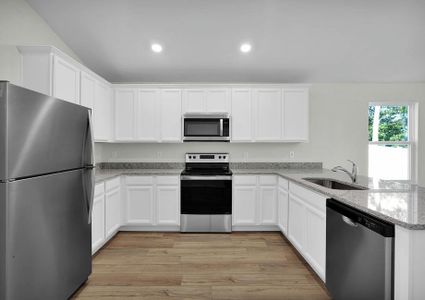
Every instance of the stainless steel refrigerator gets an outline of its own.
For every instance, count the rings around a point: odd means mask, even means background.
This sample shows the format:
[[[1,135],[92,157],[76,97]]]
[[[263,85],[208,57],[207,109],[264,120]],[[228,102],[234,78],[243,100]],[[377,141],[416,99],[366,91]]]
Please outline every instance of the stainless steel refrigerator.
[[[92,132],[91,113],[89,109],[10,84],[0,80],[0,299],[10,300],[41,299],[67,299],[86,281],[91,271],[91,210],[93,198],[94,182],[93,136]]]

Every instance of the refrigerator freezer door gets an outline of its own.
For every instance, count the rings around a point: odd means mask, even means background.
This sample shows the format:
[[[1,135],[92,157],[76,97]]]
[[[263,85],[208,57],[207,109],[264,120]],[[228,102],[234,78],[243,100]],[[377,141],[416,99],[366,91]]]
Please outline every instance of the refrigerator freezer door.
[[[81,106],[57,99],[4,82],[0,82],[0,139],[0,146],[4,148],[0,152],[0,181],[51,173],[59,171],[79,168],[91,164],[91,158],[92,148],[90,142],[91,136],[89,130],[89,110]]]
[[[1,218],[7,216],[8,222],[6,230],[6,300],[13,299],[39,299],[48,300],[67,299],[82,284],[86,281],[91,271],[91,226],[88,222],[88,207],[86,199],[83,180],[88,177],[83,173],[93,171],[82,169],[72,171],[20,180],[4,184],[7,190],[7,208]]]

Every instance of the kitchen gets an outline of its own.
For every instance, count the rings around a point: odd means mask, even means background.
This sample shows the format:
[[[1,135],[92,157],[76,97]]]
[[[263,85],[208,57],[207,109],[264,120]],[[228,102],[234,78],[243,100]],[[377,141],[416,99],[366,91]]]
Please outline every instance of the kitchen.
[[[306,0],[296,5],[286,1],[209,2],[193,1],[122,1],[78,1],[6,0],[1,3],[0,77],[9,90],[18,85],[63,100],[93,114],[83,124],[93,129],[93,158],[86,166],[96,165],[96,174],[86,186],[93,195],[90,211],[92,270],[87,282],[75,292],[73,298],[214,299],[381,299],[423,299],[425,291],[420,282],[425,268],[422,256],[425,245],[423,212],[425,177],[423,156],[425,83],[423,69],[423,4],[412,1],[402,4],[392,0],[384,6],[376,3],[347,5],[326,1],[319,5]],[[348,246],[357,241],[346,238],[349,234],[329,230],[343,227],[342,217],[331,218],[335,212],[345,215],[345,224],[357,229],[368,228],[380,238],[362,240],[362,246],[373,239],[374,247],[354,247],[365,257],[377,255],[376,259],[350,260],[353,256]],[[399,125],[400,115],[404,117],[401,136],[387,138],[379,125]],[[26,299],[35,293],[30,288],[14,290],[4,288],[6,299]],[[47,292],[41,299],[63,299]],[[89,139],[77,142],[90,148]],[[327,225],[330,221],[342,223],[335,227]],[[397,111],[391,118],[379,117]],[[7,241],[1,240],[0,245],[7,247]],[[9,278],[5,270],[0,278]]]

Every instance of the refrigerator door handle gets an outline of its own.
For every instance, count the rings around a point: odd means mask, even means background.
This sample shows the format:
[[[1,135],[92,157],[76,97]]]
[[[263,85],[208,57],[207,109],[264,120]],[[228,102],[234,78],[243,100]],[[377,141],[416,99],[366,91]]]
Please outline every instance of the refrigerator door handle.
[[[89,193],[85,194],[87,195],[88,217],[88,224],[91,224],[92,218],[92,214],[94,198],[95,190],[95,171],[94,167],[88,167],[87,170],[88,171],[90,172],[90,189]]]
[[[95,166],[94,148],[95,146],[94,137],[94,130],[92,116],[92,111],[90,110],[88,110],[88,131],[90,142],[90,146],[91,148],[89,165]]]

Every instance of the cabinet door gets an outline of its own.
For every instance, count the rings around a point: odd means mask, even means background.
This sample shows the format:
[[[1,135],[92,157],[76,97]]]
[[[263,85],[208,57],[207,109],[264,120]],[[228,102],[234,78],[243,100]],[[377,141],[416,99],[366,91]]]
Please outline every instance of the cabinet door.
[[[230,113],[230,90],[228,89],[209,89],[206,91],[205,110],[207,112],[211,112]]]
[[[201,89],[185,89],[183,92],[183,108],[185,113],[194,113],[205,112],[205,102],[206,94],[205,90]]]
[[[325,281],[326,259],[326,213],[319,210],[311,206],[306,205],[305,209],[306,215],[306,241],[304,249],[306,259],[312,267],[318,274],[321,278],[321,279]]]
[[[241,185],[241,186],[235,185],[233,193],[233,204],[232,221],[233,225],[256,225],[257,198],[256,185],[246,186]]]
[[[255,139],[259,141],[277,141],[281,140],[282,132],[282,104],[281,89],[256,89],[254,92],[255,105],[256,109],[255,120],[255,125],[256,129],[255,134]]]
[[[297,197],[290,193],[289,196],[289,211],[288,234],[288,238],[297,249],[302,255],[304,252],[305,241],[306,223],[306,217],[305,206],[302,200],[298,199]]]
[[[283,234],[287,235],[288,221],[288,204],[289,206],[288,199],[288,192],[284,189],[279,187],[278,192],[278,225],[280,229]]]
[[[159,91],[158,89],[140,89],[139,93],[137,109],[137,139],[141,141],[152,141],[156,142],[159,141],[158,111]]]
[[[153,217],[153,210],[154,190],[153,185],[141,185],[139,186],[127,186],[127,222],[130,224],[139,224],[152,225],[154,220]]]
[[[115,92],[115,139],[118,141],[131,141],[135,139],[135,106],[137,99],[137,89],[116,89]]]
[[[112,110],[112,105],[111,88],[107,85],[101,82],[96,81],[95,92],[94,119],[95,135],[95,139],[99,141],[107,141],[112,140],[113,117]]]
[[[62,59],[57,56],[54,56],[53,73],[53,96],[73,103],[79,104],[80,102],[79,95],[80,97],[80,69],[68,62]]]
[[[283,110],[284,117],[283,118],[284,123],[283,128],[284,130],[283,137],[285,140],[296,141],[308,141],[309,111],[309,100],[308,89],[283,89],[283,101],[284,105]]]
[[[162,186],[158,185],[157,188],[156,198],[157,210],[157,224],[162,225],[180,225],[180,207],[179,186]]]
[[[277,221],[277,197],[276,186],[260,186],[259,189],[260,213],[259,218],[259,223],[263,225],[276,225]]]
[[[181,98],[181,90],[177,89],[161,89],[160,112],[160,120],[161,142],[181,142],[182,125]]]
[[[104,242],[105,238],[105,225],[104,221],[105,211],[105,196],[103,192],[97,195],[96,195],[93,201],[92,216],[92,251],[93,253],[101,247]]]
[[[232,89],[232,97],[231,101],[232,105],[231,109],[232,111],[231,117],[232,141],[252,141],[253,137],[252,133],[253,125],[252,110],[252,106],[251,89]]]
[[[92,109],[94,108],[95,94],[95,89],[96,79],[92,76],[89,74],[85,72],[81,72],[81,81],[80,86],[81,84],[80,93],[80,101],[81,105]]]
[[[120,215],[121,209],[120,192],[121,192],[120,188],[116,188],[106,193],[105,202],[105,222],[106,238],[109,239],[120,226],[121,214]]]

